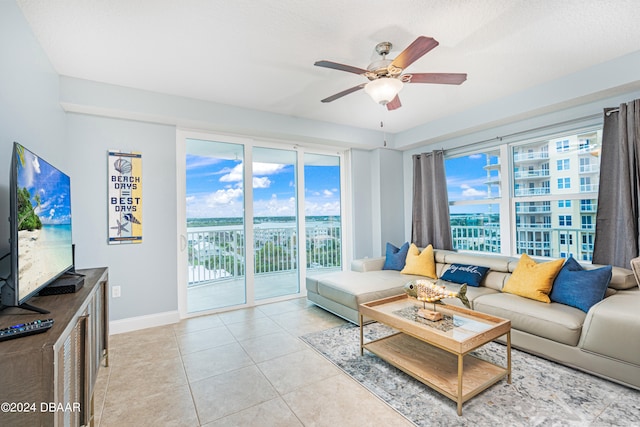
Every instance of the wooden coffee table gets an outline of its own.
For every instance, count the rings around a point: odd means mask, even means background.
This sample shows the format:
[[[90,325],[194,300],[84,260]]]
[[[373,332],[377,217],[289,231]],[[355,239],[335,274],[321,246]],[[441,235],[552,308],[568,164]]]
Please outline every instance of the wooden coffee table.
[[[433,322],[417,317],[413,314],[424,304],[404,294],[365,303],[360,305],[360,348],[362,356],[366,349],[445,396],[457,402],[457,414],[462,415],[462,404],[505,377],[511,384],[511,341],[510,336],[511,324],[509,320],[450,305],[436,305],[436,310],[444,314],[443,320]],[[480,359],[468,353],[506,334],[507,368]],[[363,332],[364,317],[368,318],[392,327],[399,332],[380,339],[364,343]],[[434,305],[427,303],[427,309],[433,309]]]

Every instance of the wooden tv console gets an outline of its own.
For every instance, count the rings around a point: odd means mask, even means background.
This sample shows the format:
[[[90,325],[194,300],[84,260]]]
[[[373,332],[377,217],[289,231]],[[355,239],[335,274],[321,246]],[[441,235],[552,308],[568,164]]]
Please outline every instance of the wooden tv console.
[[[28,302],[37,307],[48,310],[50,314],[40,314],[11,307],[0,312],[0,328],[41,319],[54,318],[54,326],[46,332],[21,338],[0,342],[0,415],[0,426],[70,426],[93,425],[93,393],[98,371],[102,363],[108,366],[108,268],[95,268],[77,271],[85,276],[84,286],[75,293],[34,297]]]

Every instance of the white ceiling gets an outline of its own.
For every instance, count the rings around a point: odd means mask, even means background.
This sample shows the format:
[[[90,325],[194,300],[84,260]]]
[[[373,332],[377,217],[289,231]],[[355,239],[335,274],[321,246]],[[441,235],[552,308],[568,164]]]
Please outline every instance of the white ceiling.
[[[16,0],[58,74],[68,76],[293,116],[377,130],[383,120],[387,132],[396,133],[489,102],[640,49],[640,9],[637,0],[400,0],[392,1],[356,0]],[[460,86],[416,84],[406,86],[400,94],[403,107],[391,112],[373,102],[363,90],[330,103],[320,103],[322,98],[367,81],[359,75],[313,66],[314,62],[323,59],[364,68],[377,57],[373,47],[383,40],[395,45],[389,57],[393,58],[421,34],[435,38],[441,44],[406,69],[413,72],[467,72],[468,80]]]

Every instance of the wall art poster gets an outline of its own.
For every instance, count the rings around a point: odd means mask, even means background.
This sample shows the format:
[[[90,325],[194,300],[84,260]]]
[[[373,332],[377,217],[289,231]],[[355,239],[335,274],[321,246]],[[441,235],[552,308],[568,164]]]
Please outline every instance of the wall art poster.
[[[142,154],[134,152],[128,153],[111,150],[108,153],[108,218],[109,226],[108,230],[109,244],[142,243]]]

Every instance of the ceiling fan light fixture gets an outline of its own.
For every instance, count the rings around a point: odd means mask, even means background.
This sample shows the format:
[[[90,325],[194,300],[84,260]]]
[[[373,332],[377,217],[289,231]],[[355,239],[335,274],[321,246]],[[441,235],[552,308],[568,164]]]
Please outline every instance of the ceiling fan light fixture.
[[[404,84],[400,79],[383,77],[371,81],[365,85],[364,90],[376,103],[384,105],[393,100],[402,89]]]

